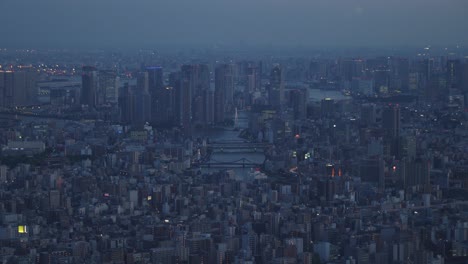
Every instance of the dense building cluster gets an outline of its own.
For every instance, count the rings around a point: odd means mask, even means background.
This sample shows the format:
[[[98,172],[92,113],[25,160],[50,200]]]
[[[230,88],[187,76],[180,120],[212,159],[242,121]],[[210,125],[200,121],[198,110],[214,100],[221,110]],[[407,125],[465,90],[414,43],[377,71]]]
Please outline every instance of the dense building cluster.
[[[361,264],[426,263],[436,264],[465,263],[468,259],[468,111],[468,62],[459,54],[431,54],[427,48],[413,56],[382,56],[342,57],[337,56],[237,58],[204,53],[200,54],[163,56],[152,51],[141,51],[137,54],[97,53],[74,55],[59,51],[0,51],[0,260],[4,263],[311,263]],[[233,153],[240,159],[218,161],[216,157]],[[235,138],[212,137],[213,133],[235,134]],[[262,157],[261,163],[248,157],[253,153]]]

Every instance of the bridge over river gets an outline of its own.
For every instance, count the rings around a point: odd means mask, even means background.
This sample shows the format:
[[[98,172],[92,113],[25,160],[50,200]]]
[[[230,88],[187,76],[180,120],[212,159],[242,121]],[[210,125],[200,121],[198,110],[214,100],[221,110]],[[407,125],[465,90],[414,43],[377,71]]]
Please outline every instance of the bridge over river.
[[[215,141],[208,144],[206,145],[214,152],[263,152],[265,148],[269,146],[269,144],[265,143],[252,142],[248,142],[236,140],[226,140],[224,141]]]
[[[222,161],[214,159],[210,159],[210,160],[203,163],[196,164],[196,166],[203,168],[257,168],[262,166],[263,164],[244,158],[239,159],[230,161]]]

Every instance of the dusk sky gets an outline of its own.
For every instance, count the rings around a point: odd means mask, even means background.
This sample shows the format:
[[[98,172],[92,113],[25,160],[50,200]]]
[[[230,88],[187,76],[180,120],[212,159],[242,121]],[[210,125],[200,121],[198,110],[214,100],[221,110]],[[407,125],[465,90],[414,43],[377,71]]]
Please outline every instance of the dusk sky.
[[[334,46],[406,46],[459,44],[465,47],[468,42],[468,1],[463,0],[266,0],[68,0],[0,0],[0,47],[91,47],[95,48],[114,47],[146,47],[154,45],[238,45],[242,43],[250,45],[307,46],[319,47]]]

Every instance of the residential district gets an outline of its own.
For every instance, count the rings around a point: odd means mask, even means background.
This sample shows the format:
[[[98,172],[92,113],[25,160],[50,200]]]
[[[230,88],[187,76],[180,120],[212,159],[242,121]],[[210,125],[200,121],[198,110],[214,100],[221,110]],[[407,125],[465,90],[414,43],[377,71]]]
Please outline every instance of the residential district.
[[[153,50],[142,50],[133,53],[97,51],[93,52],[0,49],[0,263],[315,263],[358,264],[428,263],[433,264],[468,263],[468,61],[457,49],[435,52],[431,46],[406,55],[335,55],[328,53],[309,54],[302,57],[225,55],[203,52],[161,54]]]

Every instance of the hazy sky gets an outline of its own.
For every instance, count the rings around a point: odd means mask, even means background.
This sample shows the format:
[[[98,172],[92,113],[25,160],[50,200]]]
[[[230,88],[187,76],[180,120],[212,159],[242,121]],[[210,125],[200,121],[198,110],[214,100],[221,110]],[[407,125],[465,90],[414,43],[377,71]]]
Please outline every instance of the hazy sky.
[[[0,46],[35,47],[148,47],[152,45],[187,45],[199,44],[208,46],[219,45],[238,45],[242,43],[249,45],[296,46],[360,46],[425,45],[468,44],[468,0],[0,0]]]

